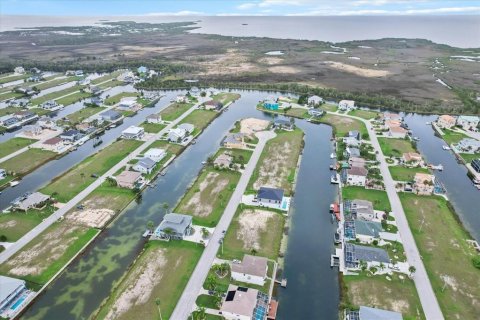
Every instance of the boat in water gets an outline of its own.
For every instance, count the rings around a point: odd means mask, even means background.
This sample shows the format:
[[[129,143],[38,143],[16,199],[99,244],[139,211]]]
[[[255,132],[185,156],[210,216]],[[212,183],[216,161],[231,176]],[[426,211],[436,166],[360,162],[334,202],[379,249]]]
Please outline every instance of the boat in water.
[[[333,175],[332,173],[331,179],[332,180],[330,180],[332,184],[339,184],[340,182],[340,175],[338,173],[334,173]]]
[[[413,140],[416,141],[420,141],[420,138],[418,137],[413,137]]]
[[[336,158],[336,154],[335,153],[331,153],[330,158],[332,159]]]
[[[11,187],[13,187],[17,186],[20,182],[18,181],[11,181],[10,184]]]
[[[450,150],[452,149],[448,146],[444,146],[446,145],[442,146],[442,149],[445,150]]]
[[[426,122],[425,124],[427,125],[431,125],[431,122]]]

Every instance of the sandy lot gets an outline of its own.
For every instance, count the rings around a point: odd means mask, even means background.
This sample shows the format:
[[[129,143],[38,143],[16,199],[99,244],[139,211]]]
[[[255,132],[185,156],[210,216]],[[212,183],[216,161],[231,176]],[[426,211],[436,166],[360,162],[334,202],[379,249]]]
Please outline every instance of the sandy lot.
[[[383,70],[369,69],[357,67],[352,65],[346,64],[339,62],[330,61],[326,61],[325,64],[337,70],[343,71],[364,77],[384,77],[390,74],[390,72],[388,71]]]
[[[257,180],[253,184],[254,189],[258,190],[260,187],[265,186],[276,188],[281,188],[283,181],[287,180],[289,173],[289,169],[286,165],[288,161],[289,155],[292,151],[292,146],[291,148],[290,142],[286,141],[282,144],[279,144],[274,147],[269,149],[270,152],[267,157],[263,160],[258,172],[258,176]]]
[[[198,189],[187,203],[185,208],[188,212],[193,214],[197,216],[203,217],[208,216],[211,212],[213,208],[213,203],[212,199],[215,199],[218,195],[228,184],[229,180],[225,178],[220,178],[219,174],[215,172],[209,172],[203,181],[198,185]],[[213,186],[213,187],[208,194],[204,193],[205,189],[210,187]]]
[[[39,132],[39,134],[34,134],[30,131],[29,130],[25,130],[16,135],[18,137],[22,137],[32,139],[41,140],[45,140],[55,136],[59,134],[59,132],[54,130],[46,129],[44,129]]]
[[[243,242],[243,248],[250,251],[253,247],[256,251],[260,249],[260,233],[267,229],[267,223],[270,218],[276,214],[269,211],[254,209],[256,210],[251,210],[245,211],[240,215],[239,220],[240,229],[237,232],[237,239]]]
[[[376,295],[370,295],[368,301],[369,302],[361,301],[356,301],[355,297],[359,297],[364,295],[361,291],[365,289],[360,286],[355,286],[354,282],[349,285],[350,296],[353,297],[353,304],[361,305],[365,305],[382,306],[382,308],[386,308],[393,311],[404,313],[408,313],[409,309],[409,300],[401,300],[397,299],[398,295],[394,298],[386,298],[392,295],[388,292],[392,290],[389,288],[383,288],[387,291],[382,294],[383,298],[381,302]],[[387,303],[388,307],[385,305]]]
[[[162,47],[158,46],[139,46],[125,45],[127,46],[123,46],[118,50],[120,51],[127,56],[137,56],[147,54],[162,54],[169,53],[181,50],[184,50],[188,47],[184,46],[166,46]]]
[[[104,227],[111,218],[115,215],[115,211],[108,209],[91,209],[87,208],[83,210],[77,210],[67,215],[66,218],[71,220],[77,223],[90,227],[100,228]]]
[[[264,130],[268,127],[270,122],[266,120],[264,120],[253,118],[249,118],[241,120],[240,125],[240,132],[246,134],[250,135],[256,132]]]
[[[162,268],[166,265],[167,261],[164,254],[164,249],[158,249],[149,254],[152,258],[132,272],[125,281],[127,287],[117,299],[108,313],[105,319],[116,319],[124,313],[128,311],[131,307],[147,303],[153,291],[155,284],[161,280],[163,276]]]

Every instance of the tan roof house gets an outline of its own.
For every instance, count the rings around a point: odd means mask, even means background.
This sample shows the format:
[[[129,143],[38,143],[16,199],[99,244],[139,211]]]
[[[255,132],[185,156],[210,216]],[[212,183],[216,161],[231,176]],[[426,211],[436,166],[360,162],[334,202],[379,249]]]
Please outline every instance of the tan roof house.
[[[449,129],[456,125],[456,118],[452,116],[448,115],[440,115],[437,121],[437,125],[441,128],[445,128]]]
[[[413,152],[403,153],[403,159],[406,163],[413,164],[417,164],[421,162],[423,160],[421,155],[417,153]]]
[[[227,168],[231,165],[233,160],[232,156],[226,153],[223,153],[217,157],[214,161],[214,166],[220,167]]]
[[[415,193],[422,195],[430,195],[434,192],[434,188],[435,176],[430,174],[422,173],[416,173],[414,179],[414,183],[413,188]]]
[[[242,287],[238,287],[230,284],[228,290],[226,297],[222,304],[220,311],[222,312],[222,316],[229,320],[238,320],[236,319],[246,320],[253,319],[254,310],[257,304],[257,300],[258,290],[249,288]]]
[[[115,178],[119,187],[127,188],[129,189],[140,188],[144,182],[141,173],[139,172],[125,170],[117,176]]]
[[[242,282],[254,284],[262,286],[265,284],[268,269],[267,258],[249,255],[244,255],[243,259],[241,263],[232,263],[231,270],[231,276],[234,280]]]

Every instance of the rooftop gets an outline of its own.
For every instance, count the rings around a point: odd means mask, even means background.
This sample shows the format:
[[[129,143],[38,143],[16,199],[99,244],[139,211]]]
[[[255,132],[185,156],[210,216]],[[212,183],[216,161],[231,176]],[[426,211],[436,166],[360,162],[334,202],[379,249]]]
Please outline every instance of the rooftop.
[[[267,258],[254,256],[250,255],[244,255],[243,259],[241,263],[232,263],[232,272],[235,272],[245,274],[262,277],[266,277],[267,273],[267,262],[268,262]]]
[[[131,171],[125,170],[117,176],[116,177],[117,182],[125,183],[129,184],[133,184],[134,183],[141,177],[141,173],[135,171]]]
[[[157,229],[157,231],[162,231],[166,229],[171,229],[178,233],[179,233],[183,234],[185,230],[186,229],[191,225],[192,221],[192,217],[188,215],[179,214],[175,213],[170,213],[165,215],[162,221]]]
[[[355,226],[355,233],[357,234],[369,236],[377,238],[379,237],[379,233],[383,231],[383,230],[382,226],[380,222],[370,221],[359,220],[355,220],[354,222]]]
[[[347,173],[348,175],[363,176],[367,176],[368,170],[362,167],[353,166],[349,169],[347,169]]]
[[[263,199],[267,199],[271,200],[282,201],[284,193],[284,190],[282,189],[266,187],[261,187],[258,192],[257,197]]]
[[[221,310],[223,312],[229,312],[234,314],[248,317],[252,317],[255,308],[257,303],[258,290],[249,288],[237,287],[233,285],[229,285],[228,291],[225,300],[222,305]]]
[[[20,286],[21,286],[25,285],[25,281],[23,280],[18,279],[4,276],[0,276],[0,303],[2,303],[6,299]]]
[[[403,318],[401,313],[392,311],[374,308],[364,306],[360,306],[359,314],[360,320],[402,320]]]

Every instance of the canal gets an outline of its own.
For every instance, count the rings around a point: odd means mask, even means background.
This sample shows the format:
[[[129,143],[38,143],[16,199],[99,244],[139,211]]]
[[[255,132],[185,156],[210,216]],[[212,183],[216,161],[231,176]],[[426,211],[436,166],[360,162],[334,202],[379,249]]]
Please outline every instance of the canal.
[[[202,168],[201,162],[218,149],[221,139],[237,120],[248,117],[271,119],[270,115],[255,110],[256,103],[268,93],[252,92],[240,92],[243,96],[208,127],[199,137],[196,144],[189,146],[170,166],[166,175],[158,178],[155,188],[146,189],[143,193],[141,201],[131,203],[127,209],[115,219],[87,249],[38,299],[24,314],[24,319],[87,319],[95,311],[140,252],[144,242],[141,236],[149,219],[159,223],[164,214],[162,203],[167,202],[172,208],[185,192]],[[330,269],[330,255],[333,251],[333,235],[335,227],[331,223],[327,208],[334,198],[336,189],[329,184],[330,127],[322,125],[314,125],[304,121],[297,120],[296,124],[306,132],[304,152],[297,183],[296,194],[293,204],[292,219],[285,261],[285,275],[288,279],[288,288],[279,290],[280,309],[278,319],[297,319],[318,318],[333,319],[337,317],[339,293],[336,270]]]

